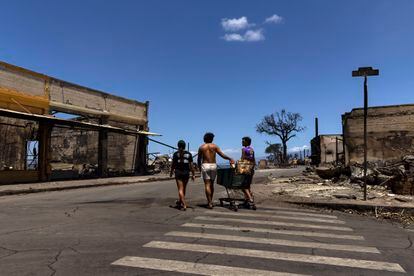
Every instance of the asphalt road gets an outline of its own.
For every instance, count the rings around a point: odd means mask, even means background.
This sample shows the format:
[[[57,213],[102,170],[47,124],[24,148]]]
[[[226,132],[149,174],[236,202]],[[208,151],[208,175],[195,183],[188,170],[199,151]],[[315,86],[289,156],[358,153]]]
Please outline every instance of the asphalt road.
[[[245,210],[234,212],[217,206],[212,212],[200,206],[205,202],[202,181],[198,180],[188,186],[188,200],[192,208],[184,212],[168,207],[176,199],[176,189],[174,181],[169,181],[84,189],[6,197],[0,198],[0,275],[180,275],[184,273],[206,275],[414,275],[414,234],[387,222],[380,222],[375,219],[337,212],[330,213],[269,202],[259,204],[257,211]],[[300,169],[270,171],[274,175],[296,175]],[[266,179],[268,171],[255,174],[258,181]],[[217,187],[217,195],[223,193],[222,187]]]

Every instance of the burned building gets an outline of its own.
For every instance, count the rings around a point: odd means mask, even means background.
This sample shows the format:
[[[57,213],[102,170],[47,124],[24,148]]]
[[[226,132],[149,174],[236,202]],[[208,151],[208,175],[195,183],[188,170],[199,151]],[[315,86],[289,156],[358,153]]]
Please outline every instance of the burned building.
[[[367,144],[367,161],[383,163],[392,161],[401,160],[404,156],[414,154],[414,105],[394,105],[392,106],[385,106],[371,107],[368,109],[367,128],[368,137]],[[364,129],[363,125],[364,113],[362,108],[358,108],[342,115],[344,141],[345,159],[347,165],[358,163],[362,165],[364,154]]]
[[[368,179],[378,184],[389,186],[394,193],[403,194],[414,195],[414,105],[395,105],[393,106],[384,106],[372,107],[368,109],[367,126],[367,151]],[[346,164],[355,169],[355,175],[358,175],[358,168],[364,161],[364,113],[362,108],[346,113],[342,116],[343,126],[345,156]]]
[[[319,135],[315,137],[311,140],[311,154],[312,164],[318,166],[323,166],[336,164],[343,163],[343,148],[342,135],[338,134],[334,134],[332,135]]]
[[[0,61],[0,184],[22,182],[26,182],[85,177],[102,177],[114,175],[144,174],[146,169],[148,136],[148,110],[149,104],[127,99],[51,77]]]

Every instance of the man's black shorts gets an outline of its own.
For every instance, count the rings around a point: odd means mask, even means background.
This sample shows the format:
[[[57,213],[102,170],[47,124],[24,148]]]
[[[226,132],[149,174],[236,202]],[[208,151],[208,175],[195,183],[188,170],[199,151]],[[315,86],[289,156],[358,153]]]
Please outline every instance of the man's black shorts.
[[[188,181],[190,176],[190,172],[189,171],[185,171],[177,170],[175,172],[175,179],[183,181]]]

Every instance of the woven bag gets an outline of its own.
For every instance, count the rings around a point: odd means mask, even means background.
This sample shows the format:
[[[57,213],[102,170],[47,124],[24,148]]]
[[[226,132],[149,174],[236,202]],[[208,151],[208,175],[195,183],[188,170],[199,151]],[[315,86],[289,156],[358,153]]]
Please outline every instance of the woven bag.
[[[236,173],[238,174],[242,174],[249,175],[251,174],[254,168],[254,163],[250,161],[246,160],[239,160],[237,163],[236,169]]]

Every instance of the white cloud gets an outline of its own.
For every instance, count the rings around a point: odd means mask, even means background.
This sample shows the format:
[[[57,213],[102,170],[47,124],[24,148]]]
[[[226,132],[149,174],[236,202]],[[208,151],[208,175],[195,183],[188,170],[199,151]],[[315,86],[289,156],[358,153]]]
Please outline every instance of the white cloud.
[[[235,33],[225,34],[223,37],[224,40],[229,41],[237,41],[241,42],[245,41],[249,42],[253,42],[265,40],[265,39],[262,28],[257,30],[247,30],[245,34],[243,35],[242,35]]]
[[[265,19],[265,23],[271,23],[278,24],[284,21],[283,17],[280,16],[276,14],[273,14],[273,15]]]
[[[288,152],[291,153],[302,151],[305,149],[307,149],[305,150],[309,149],[309,146],[305,145],[303,146],[296,146],[288,149]]]
[[[226,18],[222,19],[221,24],[224,30],[227,31],[233,31],[231,32],[242,30],[247,28],[253,26],[253,24],[249,24],[247,19],[244,15],[243,17],[230,19]]]
[[[256,41],[261,41],[265,39],[264,35],[263,34],[263,30],[261,29],[257,29],[259,30],[249,30],[245,33],[244,37],[245,41],[255,42]]]
[[[243,35],[242,37],[240,34],[234,33],[230,33],[232,34],[225,34],[223,38],[224,40],[229,41],[244,41]]]

